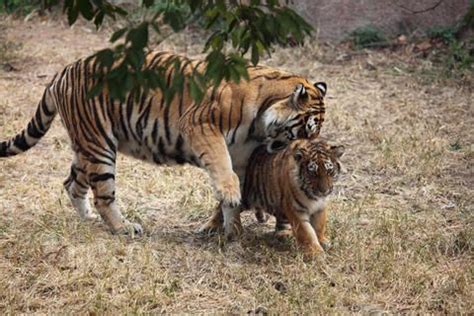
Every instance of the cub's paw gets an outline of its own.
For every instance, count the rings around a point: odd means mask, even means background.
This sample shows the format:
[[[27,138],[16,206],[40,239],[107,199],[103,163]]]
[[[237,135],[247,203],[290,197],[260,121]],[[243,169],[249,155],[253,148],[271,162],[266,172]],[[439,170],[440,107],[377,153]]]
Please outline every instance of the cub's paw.
[[[269,215],[267,214],[262,210],[256,210],[255,212],[255,216],[258,222],[262,224],[267,222],[269,218]]]
[[[322,240],[324,241],[320,241],[320,244],[325,251],[327,251],[332,248],[332,246],[331,242],[327,240]]]
[[[289,238],[293,236],[293,232],[291,228],[287,228],[285,229],[275,229],[275,231],[274,233],[276,238],[280,239],[284,239]]]
[[[302,247],[304,256],[306,259],[310,259],[322,257],[325,255],[324,249],[319,245],[315,245],[317,244],[313,245],[306,245]]]

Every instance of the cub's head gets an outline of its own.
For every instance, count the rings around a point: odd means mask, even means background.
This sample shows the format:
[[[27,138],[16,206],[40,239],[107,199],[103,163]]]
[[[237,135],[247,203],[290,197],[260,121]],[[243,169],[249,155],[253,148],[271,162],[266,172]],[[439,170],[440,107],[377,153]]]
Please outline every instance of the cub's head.
[[[296,167],[296,177],[301,189],[309,199],[316,199],[325,197],[331,193],[333,189],[333,185],[339,174],[341,169],[339,158],[344,154],[344,146],[330,146],[324,141],[317,138],[312,140],[300,140],[294,143],[291,148]]]
[[[328,88],[324,82],[317,82],[312,85],[306,82],[302,82],[296,84],[292,93],[287,98],[272,105],[264,114],[263,119],[267,128],[266,135],[267,151],[271,153],[283,148],[291,141],[297,139],[308,139],[318,137],[324,118],[325,110],[324,97]]]

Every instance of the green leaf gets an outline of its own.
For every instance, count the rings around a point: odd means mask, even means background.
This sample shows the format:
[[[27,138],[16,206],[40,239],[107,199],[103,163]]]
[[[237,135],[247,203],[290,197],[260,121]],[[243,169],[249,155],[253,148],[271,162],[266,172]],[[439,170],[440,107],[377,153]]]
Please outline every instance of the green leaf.
[[[104,85],[105,84],[101,81],[100,81],[89,90],[86,96],[87,99],[92,98],[98,95],[102,92]]]
[[[67,13],[68,21],[69,25],[73,25],[77,19],[78,17],[79,12],[77,7],[73,6],[72,6],[67,9]]]
[[[105,49],[100,51],[95,54],[97,58],[98,61],[102,67],[109,68],[113,65],[114,59],[114,52],[110,49]]]
[[[252,45],[251,57],[251,61],[254,66],[256,66],[258,64],[259,58],[259,51],[257,46],[254,42]]]
[[[147,8],[151,7],[154,3],[154,0],[143,0],[143,1],[142,5],[146,7]]]
[[[128,12],[120,7],[116,6],[114,6],[113,11],[118,14],[122,16],[127,16],[128,14]]]
[[[128,42],[131,42],[133,48],[136,49],[141,49],[145,47],[147,45],[148,41],[148,22],[143,22],[135,28],[132,28],[128,33],[126,38]]]
[[[125,27],[113,33],[113,34],[110,39],[110,42],[114,43],[115,42],[119,39],[127,32],[128,28],[126,27]]]
[[[102,25],[103,21],[105,15],[103,11],[99,11],[96,15],[94,19],[94,23],[96,27],[96,29],[100,29],[98,28]]]
[[[94,11],[92,5],[89,1],[90,0],[77,0],[77,6],[79,9],[83,17],[89,21],[93,19],[94,15]]]
[[[188,86],[190,93],[190,94],[193,100],[197,102],[201,101],[204,95],[204,93],[194,79],[195,78],[191,78],[190,77]]]

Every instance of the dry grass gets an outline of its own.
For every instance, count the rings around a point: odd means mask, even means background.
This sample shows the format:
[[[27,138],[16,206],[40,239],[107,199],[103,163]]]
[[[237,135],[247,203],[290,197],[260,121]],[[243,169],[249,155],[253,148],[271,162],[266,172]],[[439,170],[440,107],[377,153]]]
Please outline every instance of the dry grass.
[[[399,53],[364,53],[351,56],[334,48],[314,47],[281,50],[265,63],[292,70],[329,84],[327,120],[323,134],[348,148],[343,160],[347,170],[330,205],[329,235],[334,247],[325,257],[313,262],[305,262],[291,242],[277,241],[271,236],[272,224],[258,225],[250,213],[244,217],[245,232],[240,243],[223,244],[219,236],[200,238],[192,232],[207,218],[215,203],[205,173],[190,167],[166,168],[149,165],[121,156],[118,165],[118,197],[124,213],[144,224],[146,235],[134,240],[111,235],[100,222],[84,224],[73,211],[62,188],[62,182],[67,175],[71,155],[66,134],[58,120],[39,145],[26,154],[0,161],[0,313],[183,313],[229,312],[234,313],[339,313],[360,312],[473,313],[473,156],[473,88],[434,77],[420,82],[420,71],[433,67]],[[80,26],[70,30],[48,21],[15,22],[0,16],[0,22],[9,27],[7,39],[23,44],[13,63],[19,72],[0,72],[0,138],[11,136],[27,124],[45,85],[54,73],[68,63],[105,45],[105,35],[93,33]],[[177,37],[164,44],[164,48],[195,55],[197,46],[186,46],[187,40]]]

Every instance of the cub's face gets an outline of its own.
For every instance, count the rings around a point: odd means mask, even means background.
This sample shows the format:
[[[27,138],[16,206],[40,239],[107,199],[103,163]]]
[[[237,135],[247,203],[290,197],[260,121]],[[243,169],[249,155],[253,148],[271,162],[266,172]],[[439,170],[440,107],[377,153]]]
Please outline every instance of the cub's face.
[[[293,92],[288,99],[279,102],[275,104],[265,113],[263,118],[267,129],[266,133],[267,151],[271,153],[283,148],[291,141],[297,139],[310,139],[318,136],[324,119],[325,108],[324,99],[327,89],[326,84],[322,82],[318,82],[313,85],[297,84]]]
[[[341,167],[339,159],[344,153],[344,146],[331,146],[321,140],[312,140],[298,141],[295,147],[293,156],[298,168],[298,181],[301,189],[309,199],[317,199],[328,196],[332,191],[334,183],[340,173]]]

